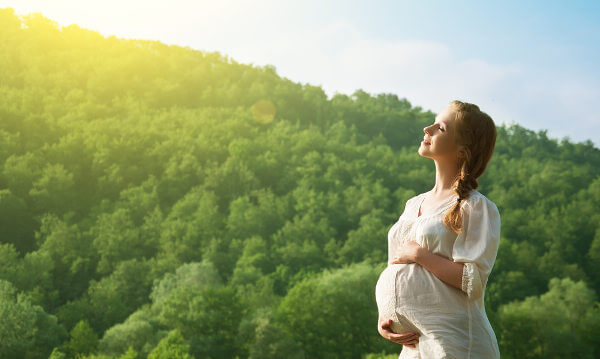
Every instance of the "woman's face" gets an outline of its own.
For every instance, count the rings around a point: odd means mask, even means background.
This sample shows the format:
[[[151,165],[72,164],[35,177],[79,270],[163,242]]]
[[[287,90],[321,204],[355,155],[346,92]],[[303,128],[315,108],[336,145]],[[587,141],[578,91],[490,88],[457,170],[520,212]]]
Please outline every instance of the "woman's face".
[[[440,160],[450,160],[454,161],[458,159],[459,148],[455,142],[454,114],[451,107],[449,105],[437,115],[434,123],[424,128],[424,137],[418,150],[419,155],[430,158]]]

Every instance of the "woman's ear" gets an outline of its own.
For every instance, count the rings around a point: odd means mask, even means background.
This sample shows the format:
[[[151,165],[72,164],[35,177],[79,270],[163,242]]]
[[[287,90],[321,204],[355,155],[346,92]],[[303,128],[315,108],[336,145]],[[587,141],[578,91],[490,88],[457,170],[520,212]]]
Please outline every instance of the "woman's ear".
[[[458,154],[458,158],[461,159],[465,158],[466,154],[466,152],[464,148],[464,146],[459,146]]]

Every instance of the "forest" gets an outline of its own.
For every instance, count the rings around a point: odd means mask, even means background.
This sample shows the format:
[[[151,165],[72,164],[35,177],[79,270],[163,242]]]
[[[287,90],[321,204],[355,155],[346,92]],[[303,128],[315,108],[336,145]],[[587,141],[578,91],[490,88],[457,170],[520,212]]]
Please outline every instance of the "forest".
[[[352,95],[336,94],[329,99],[321,87],[294,82],[277,74],[274,65],[241,64],[223,54],[145,40],[122,39],[71,25],[64,27],[38,13],[18,16],[11,7],[0,9],[0,319],[0,358],[129,358],[334,358],[395,359],[403,347],[381,337],[377,331],[376,281],[387,262],[387,232],[403,211],[406,200],[433,187],[435,178],[434,162],[417,154],[424,127],[434,122],[435,114],[390,93],[370,94],[358,88]],[[485,292],[486,312],[495,331],[503,358],[600,358],[600,150],[590,141],[548,138],[547,131],[533,131],[514,123],[504,124],[492,114],[499,132],[494,155],[477,189],[496,204],[502,217],[500,249]]]

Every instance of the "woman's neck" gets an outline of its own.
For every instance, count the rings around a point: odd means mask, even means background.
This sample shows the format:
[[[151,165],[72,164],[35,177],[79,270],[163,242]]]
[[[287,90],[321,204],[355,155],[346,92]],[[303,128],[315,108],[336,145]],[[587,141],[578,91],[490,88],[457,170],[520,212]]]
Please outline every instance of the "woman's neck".
[[[432,190],[432,194],[435,196],[443,196],[453,191],[453,185],[459,172],[457,163],[444,162],[435,160],[436,172],[436,178],[435,185]]]

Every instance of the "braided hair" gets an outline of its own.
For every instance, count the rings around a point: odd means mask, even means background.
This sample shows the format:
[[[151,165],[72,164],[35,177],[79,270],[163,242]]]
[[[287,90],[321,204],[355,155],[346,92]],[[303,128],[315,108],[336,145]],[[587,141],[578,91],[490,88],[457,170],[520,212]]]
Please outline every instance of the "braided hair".
[[[453,184],[453,189],[458,195],[456,203],[444,213],[443,222],[448,228],[457,233],[462,232],[462,222],[461,203],[468,198],[472,190],[478,187],[478,179],[484,172],[492,156],[495,146],[497,133],[495,124],[490,116],[480,110],[478,106],[473,104],[454,100],[450,104],[455,116],[454,126],[455,130],[455,141],[458,146],[462,146],[458,164],[459,170]]]

